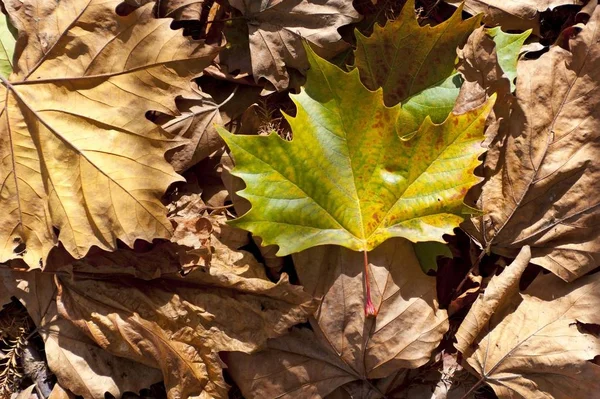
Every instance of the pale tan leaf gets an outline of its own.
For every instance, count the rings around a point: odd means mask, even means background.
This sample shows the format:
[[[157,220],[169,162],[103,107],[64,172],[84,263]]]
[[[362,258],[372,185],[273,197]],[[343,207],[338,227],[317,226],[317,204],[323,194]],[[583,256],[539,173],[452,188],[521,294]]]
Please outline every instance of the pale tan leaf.
[[[439,309],[436,297],[435,278],[423,274],[411,242],[401,239],[392,239],[385,242],[369,254],[371,290],[372,300],[379,314],[374,318],[364,318],[363,270],[364,266],[363,254],[335,246],[317,247],[293,256],[301,283],[315,296],[323,299],[315,317],[335,352],[360,375],[370,378],[384,378],[399,368],[417,368],[428,362],[432,352],[437,346],[448,329],[447,311]]]
[[[169,238],[172,230],[160,198],[170,183],[181,179],[164,159],[164,153],[179,142],[144,117],[152,109],[171,116],[179,114],[174,100],[176,96],[194,96],[190,80],[208,65],[219,50],[182,36],[182,32],[169,29],[171,19],[155,19],[152,15],[152,4],[148,4],[123,17],[116,15],[114,10],[120,1],[84,0],[48,1],[42,0],[9,0],[4,3],[11,20],[19,31],[15,60],[16,65],[10,81],[3,81],[0,90],[0,151],[3,161],[0,171],[1,190],[0,207],[4,215],[0,231],[0,262],[20,257],[31,267],[43,267],[48,253],[57,240],[52,228],[60,230],[58,238],[73,256],[80,258],[94,245],[107,250],[115,250],[117,238],[130,246],[138,239]]]
[[[600,305],[600,274],[589,275],[571,283],[566,283],[552,274],[539,276],[524,293],[512,297],[493,314],[486,328],[482,331],[474,345],[468,347],[463,356],[468,366],[480,379],[480,384],[484,382],[492,387],[499,398],[556,399],[593,398],[600,389],[600,367],[591,361],[600,354],[600,338],[591,333],[585,332],[585,324],[600,324],[600,314],[597,310]]]
[[[63,388],[60,384],[56,383],[53,388],[53,389],[48,398],[49,399],[75,399],[75,395],[68,391]]]
[[[600,78],[600,9],[597,8],[587,25],[570,42],[571,52],[555,45],[538,59],[521,61],[518,68],[517,89],[517,102],[512,111],[508,131],[492,150],[499,152],[498,166],[489,166],[491,175],[485,183],[479,203],[484,215],[473,220],[473,226],[464,226],[481,246],[503,255],[514,257],[525,244],[531,246],[532,262],[546,268],[567,281],[571,281],[596,267],[600,260],[600,231],[597,227],[600,222],[600,204],[596,194],[600,189],[599,147],[600,133],[600,93],[598,89]]]
[[[252,352],[265,344],[267,339],[283,334],[294,324],[304,321],[312,309],[310,297],[299,287],[291,286],[285,277],[277,284],[268,281],[261,266],[255,262],[251,264],[240,263],[228,265],[213,261],[209,268],[201,268],[183,278],[177,275],[163,276],[159,279],[144,281],[133,278],[121,278],[117,280],[80,278],[75,281],[59,278],[59,312],[74,323],[100,346],[113,354],[131,359],[162,370],[165,383],[170,399],[196,396],[222,398],[227,397],[227,386],[223,378],[218,351],[235,351]]]
[[[540,35],[540,16],[541,12],[563,5],[582,5],[586,2],[582,0],[466,0],[464,3],[464,10],[472,14],[484,13],[484,23],[489,26],[502,26],[504,30],[522,30],[533,29],[533,34]],[[458,6],[464,1],[452,0],[443,0],[447,3]]]
[[[10,294],[18,298],[26,307],[45,343],[45,353],[49,367],[63,386],[75,394],[94,399],[104,399],[107,392],[119,398],[125,391],[136,392],[161,380],[160,371],[111,354],[97,346],[71,323],[58,315],[55,299],[56,288],[53,275],[48,273],[31,272],[27,273],[5,270],[0,270],[0,280]]]
[[[173,18],[176,20],[200,20],[202,13],[202,9],[206,0],[164,0],[159,2],[158,3],[158,12],[161,17],[166,17]]]
[[[308,63],[302,43],[303,38],[314,44],[318,50],[334,54],[349,46],[342,39],[337,30],[341,26],[357,21],[361,18],[348,0],[330,0],[326,2],[314,0],[281,0],[275,1],[229,0],[230,4],[242,13],[248,26],[250,53],[249,65],[241,64],[239,57],[230,56],[236,64],[229,67],[230,72],[238,68],[243,72],[252,72],[256,81],[264,77],[279,91],[288,87],[290,76],[287,68],[293,68],[303,72],[308,69]]]
[[[486,327],[492,316],[501,306],[505,302],[510,301],[511,297],[518,293],[520,278],[528,264],[531,258],[530,248],[526,245],[520,252],[516,259],[499,275],[493,277],[483,293],[481,293],[472,306],[467,315],[464,319],[455,335],[457,342],[454,346],[461,352],[466,352],[469,346]]]

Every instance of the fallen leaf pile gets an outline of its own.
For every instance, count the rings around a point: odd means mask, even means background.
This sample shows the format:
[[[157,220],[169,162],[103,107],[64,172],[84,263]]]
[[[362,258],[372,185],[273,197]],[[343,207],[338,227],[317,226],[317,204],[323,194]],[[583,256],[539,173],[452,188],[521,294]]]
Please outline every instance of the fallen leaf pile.
[[[0,306],[0,367],[0,397],[72,398],[139,397],[192,398],[325,398],[332,399],[427,398],[594,398],[600,387],[600,362],[598,265],[600,261],[598,144],[600,97],[600,7],[593,1],[452,2],[402,1],[285,0],[2,0],[3,18],[0,22],[0,155]],[[35,358],[54,375],[46,394],[27,359]],[[564,14],[560,32],[548,32],[547,20]],[[18,301],[26,308],[29,318],[14,315]]]

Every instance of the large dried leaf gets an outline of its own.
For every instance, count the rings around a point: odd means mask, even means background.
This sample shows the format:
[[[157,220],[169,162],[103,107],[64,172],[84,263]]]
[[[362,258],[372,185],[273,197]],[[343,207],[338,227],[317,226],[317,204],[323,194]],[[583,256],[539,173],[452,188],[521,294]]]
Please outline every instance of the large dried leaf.
[[[31,273],[2,270],[0,274],[0,282],[4,284],[7,293],[18,298],[26,307],[45,343],[44,351],[49,367],[56,376],[59,383],[77,395],[93,399],[104,399],[106,393],[119,397],[125,392],[137,392],[161,380],[161,374],[159,370],[142,365],[121,357],[117,357],[102,349],[95,344],[70,322],[58,316],[55,300],[56,287],[53,274]]]
[[[479,204],[485,215],[474,221],[474,228],[467,227],[482,246],[498,253],[513,256],[525,245],[531,245],[532,262],[546,268],[565,280],[573,280],[597,266],[600,259],[599,206],[597,193],[600,188],[600,168],[598,162],[600,131],[600,90],[598,90],[600,78],[600,9],[596,9],[589,22],[577,36],[570,40],[571,52],[556,46],[536,60],[522,61],[519,66],[517,84],[517,103],[512,111],[508,133],[495,145],[494,152],[500,152],[499,161],[493,159],[486,165],[494,173],[483,187]]]
[[[120,0],[12,1],[4,2],[12,21],[19,32],[16,49],[15,70],[9,82],[3,80],[1,99],[0,145],[3,162],[0,172],[1,187],[0,208],[4,216],[0,231],[0,261],[22,257],[30,267],[43,267],[48,252],[57,243],[53,228],[60,230],[59,239],[73,256],[81,258],[93,244],[104,249],[116,249],[116,238],[131,246],[136,239],[151,240],[158,237],[169,237],[172,231],[159,198],[171,182],[181,179],[164,160],[164,152],[178,143],[144,116],[147,111],[154,110],[171,115],[179,114],[173,98],[178,95],[193,95],[189,80],[203,69],[216,54],[217,49],[192,40],[169,28],[171,20],[152,18],[151,3],[122,18],[113,12]]]
[[[586,329],[585,325],[600,325],[600,314],[597,310],[600,305],[600,273],[584,277],[573,283],[566,283],[550,273],[537,278],[524,293],[505,298],[477,338],[476,342],[462,353],[471,370],[485,382],[491,386],[500,398],[521,398],[534,399],[551,398],[562,399],[595,397],[600,387],[600,366],[591,361],[600,354],[600,338]],[[483,307],[474,307],[472,318],[477,319]],[[478,301],[486,301],[485,294]],[[505,272],[511,273],[512,264]]]
[[[232,135],[223,129],[219,130],[232,152],[237,167],[231,172],[245,181],[247,188],[238,194],[252,202],[252,209],[232,223],[261,237],[265,245],[278,244],[280,256],[323,244],[342,245],[354,250],[371,250],[390,237],[404,237],[414,241],[443,241],[442,234],[449,234],[462,220],[467,209],[462,201],[468,189],[480,179],[472,173],[483,150],[481,144],[485,119],[493,104],[493,99],[480,108],[461,115],[451,114],[441,125],[436,125],[427,117],[416,133],[406,138],[403,124],[396,122],[401,115],[410,115],[410,111],[397,106],[389,108],[382,105],[382,91],[371,92],[361,84],[357,68],[347,74],[309,51],[311,67],[307,76],[307,84],[302,93],[292,96],[297,108],[296,118],[287,117],[295,136],[291,142],[281,139],[278,135],[260,136]],[[356,113],[356,104],[361,104],[361,112]]]
[[[191,273],[185,278],[174,275],[148,281],[125,277],[116,280],[87,278],[59,279],[58,305],[61,315],[69,319],[98,344],[109,352],[162,370],[169,398],[192,397],[227,398],[227,386],[223,378],[218,352],[231,350],[249,352],[259,348],[270,338],[283,334],[294,324],[304,321],[311,310],[309,296],[302,292],[302,288],[291,286],[284,277],[277,285],[267,280],[261,265],[238,262],[231,265],[216,263]]]
[[[473,14],[483,13],[485,15],[484,22],[489,26],[501,25],[505,30],[523,30],[532,29],[535,35],[540,35],[540,16],[541,12],[563,5],[581,5],[586,2],[582,0],[510,0],[506,1],[496,0],[467,0],[463,2],[462,0],[445,0],[445,2],[458,6],[464,4],[464,10]]]
[[[256,355],[230,354],[228,364],[235,380],[245,394],[252,398],[275,397],[305,398],[323,397],[343,383],[354,380],[365,381],[389,376],[400,368],[417,368],[428,362],[432,352],[439,344],[448,327],[447,313],[438,307],[436,299],[435,278],[424,275],[410,242],[402,239],[394,239],[386,242],[369,254],[372,297],[379,314],[374,318],[366,318],[363,309],[363,255],[340,247],[318,247],[295,255],[294,259],[301,281],[314,296],[322,298],[322,302],[312,321],[316,335],[309,339],[306,332],[280,338],[270,342],[268,351]]]
[[[455,73],[454,66],[457,47],[463,44],[469,35],[480,23],[480,17],[474,17],[463,21],[460,8],[449,19],[433,27],[429,26],[420,27],[414,12],[414,0],[410,0],[405,4],[398,19],[389,22],[383,27],[376,25],[372,34],[369,38],[356,31],[357,47],[355,54],[355,63],[360,72],[361,78],[366,87],[372,90],[382,87],[385,103],[390,106],[397,104],[426,90],[420,97],[417,108],[423,115],[418,119],[417,128],[428,114],[437,123],[443,122],[451,109],[460,86],[452,87],[439,87],[441,83],[453,77]],[[448,104],[444,111],[440,105],[445,99]]]
[[[278,91],[287,88],[290,79],[287,68],[294,68],[302,72],[309,68],[302,42],[303,38],[329,53],[334,53],[342,50],[348,46],[342,39],[337,29],[342,26],[359,20],[360,16],[353,7],[351,2],[344,0],[330,0],[326,2],[315,0],[271,0],[265,1],[243,0],[229,0],[230,4],[241,12],[248,26],[249,42],[249,60],[240,60],[238,55],[229,57],[234,59],[236,66],[230,66],[230,70],[237,69],[237,65],[241,65],[241,72],[249,72],[253,74],[256,81],[265,77]]]

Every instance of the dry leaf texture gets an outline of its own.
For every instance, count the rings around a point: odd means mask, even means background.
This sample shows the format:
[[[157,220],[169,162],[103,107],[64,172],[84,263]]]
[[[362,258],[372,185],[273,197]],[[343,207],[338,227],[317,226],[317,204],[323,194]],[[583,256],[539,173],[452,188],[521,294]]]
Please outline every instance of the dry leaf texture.
[[[566,283],[552,274],[541,276],[523,293],[508,298],[496,311],[476,341],[477,347],[468,347],[463,354],[467,363],[481,380],[489,384],[500,398],[555,399],[595,398],[600,387],[600,367],[591,361],[600,354],[600,339],[591,332],[586,332],[582,327],[587,324],[600,325],[600,314],[597,310],[600,305],[600,273],[578,279],[575,283]],[[478,300],[485,300],[484,296]]]
[[[474,221],[476,230],[474,234],[482,246],[512,257],[525,245],[531,245],[532,262],[542,266],[564,279],[570,281],[586,273],[598,265],[600,258],[600,232],[597,227],[600,222],[600,204],[596,194],[600,189],[599,143],[600,139],[600,86],[600,9],[596,9],[589,22],[569,43],[571,52],[556,46],[536,60],[523,61],[519,64],[517,84],[517,102],[512,111],[509,129],[495,147],[500,153],[499,165],[485,184],[480,199],[480,206],[485,215]]]
[[[464,10],[473,14],[484,13],[484,22],[489,26],[501,25],[506,30],[522,30],[533,29],[534,34],[540,35],[540,13],[546,10],[565,5],[581,5],[585,2],[581,0],[472,0],[466,0],[464,3]],[[458,5],[464,2],[455,0],[444,0],[448,3]]]
[[[250,398],[305,398],[324,397],[337,387],[350,381],[366,381],[389,376],[400,368],[416,368],[426,363],[448,329],[447,312],[438,308],[435,296],[435,279],[423,274],[410,242],[402,239],[393,239],[387,241],[370,253],[371,284],[373,301],[380,311],[376,318],[365,318],[363,292],[363,255],[340,247],[324,246],[302,252],[294,256],[301,281],[312,294],[323,299],[312,321],[314,332],[301,330],[269,342],[269,350],[254,355],[230,353],[227,362],[231,373],[244,394]]]
[[[172,20],[152,18],[152,4],[147,4],[124,18],[113,13],[119,1],[84,0],[50,1],[9,1],[4,2],[11,20],[19,32],[15,53],[16,65],[10,81],[2,80],[1,91],[0,149],[2,162],[0,169],[0,208],[4,216],[0,228],[0,262],[20,257],[31,267],[43,267],[48,253],[57,241],[53,228],[60,230],[58,238],[72,255],[78,258],[84,256],[92,245],[108,250],[115,249],[117,238],[131,246],[136,239],[151,240],[158,237],[169,237],[172,229],[159,198],[171,182],[181,179],[164,159],[164,152],[179,142],[144,117],[149,109],[172,115],[179,114],[173,98],[178,95],[193,95],[189,80],[207,65],[219,49],[195,42],[168,28]]]
[[[304,72],[308,67],[305,51],[302,43],[304,38],[328,53],[338,52],[349,46],[342,39],[337,30],[341,26],[358,21],[360,17],[349,0],[329,0],[325,2],[318,0],[268,0],[264,1],[246,0],[230,0],[229,3],[243,14],[248,26],[250,52],[251,72],[256,80],[265,77],[278,91],[287,88],[289,81],[288,66]]]
[[[100,346],[115,355],[128,358],[162,370],[169,398],[184,398],[193,396],[223,398],[227,397],[227,386],[223,378],[218,352],[233,350],[247,352],[255,351],[270,338],[283,334],[292,325],[304,321],[311,310],[309,296],[302,292],[302,288],[291,286],[284,277],[277,285],[266,280],[260,264],[223,265],[216,263],[207,269],[203,268],[183,278],[176,275],[148,281],[120,277],[117,281],[84,278],[75,280],[59,279],[58,305],[60,313],[74,323]]]

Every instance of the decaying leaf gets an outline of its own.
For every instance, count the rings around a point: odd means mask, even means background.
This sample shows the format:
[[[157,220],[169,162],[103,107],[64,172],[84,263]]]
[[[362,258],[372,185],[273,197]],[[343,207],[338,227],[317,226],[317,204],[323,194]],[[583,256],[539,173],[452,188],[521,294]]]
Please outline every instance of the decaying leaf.
[[[3,270],[0,273],[0,281],[7,287],[6,292],[18,298],[26,307],[45,343],[44,350],[49,367],[56,376],[59,383],[74,393],[92,399],[104,399],[107,392],[119,398],[125,391],[136,392],[162,379],[160,371],[111,354],[96,345],[69,321],[58,316],[55,300],[56,288],[53,275],[36,272],[27,273]]]
[[[441,123],[448,115],[456,98],[461,84],[451,85],[457,75],[454,66],[457,47],[463,44],[469,35],[480,23],[480,16],[463,21],[460,8],[447,20],[435,26],[419,26],[414,10],[414,0],[406,2],[398,19],[389,22],[383,27],[375,25],[373,34],[369,37],[363,36],[360,32],[356,31],[357,47],[355,54],[355,63],[360,72],[361,79],[367,88],[373,90],[382,86],[385,105],[392,106],[419,94],[418,100],[413,99],[415,109],[422,115],[416,123],[417,128],[428,114],[437,123]],[[442,104],[446,105],[444,113]],[[443,85],[446,80],[450,84]]]
[[[20,257],[31,267],[43,267],[48,253],[57,240],[52,228],[60,230],[58,238],[73,256],[80,258],[94,245],[106,250],[115,250],[117,238],[131,246],[136,239],[150,240],[170,236],[172,230],[160,198],[170,183],[181,179],[164,159],[164,152],[179,142],[144,117],[150,109],[171,115],[179,115],[174,99],[177,95],[193,95],[190,79],[208,65],[219,49],[196,42],[169,28],[171,20],[152,18],[152,4],[148,4],[123,17],[114,12],[120,0],[27,1],[9,0],[5,4],[11,20],[19,32],[15,54],[15,69],[10,81],[2,80],[0,140],[2,157],[0,209],[4,215],[0,229],[0,262]]]
[[[175,136],[188,140],[185,145],[175,149],[169,153],[167,158],[175,170],[179,172],[183,171],[194,165],[224,145],[222,140],[216,131],[215,126],[224,124],[219,111],[219,105],[215,103],[211,97],[205,94],[203,99],[197,100],[188,100],[178,106],[182,109],[182,114],[162,124],[162,128]]]
[[[493,150],[499,152],[498,166],[488,167],[493,173],[483,187],[479,205],[485,215],[473,220],[474,228],[465,226],[483,247],[513,258],[523,245],[531,246],[532,261],[568,281],[583,275],[597,266],[600,259],[599,206],[597,192],[600,188],[600,168],[598,164],[598,145],[600,132],[598,83],[600,79],[600,46],[599,37],[600,9],[597,8],[587,25],[569,42],[571,51],[556,46],[536,60],[526,60],[519,63],[516,94],[517,102],[512,111],[509,128]]]
[[[484,22],[489,26],[495,26],[500,25],[506,30],[524,30],[532,29],[534,34],[540,35],[540,13],[549,9],[564,5],[582,5],[586,2],[582,0],[513,0],[506,1],[490,0],[466,0],[464,3],[464,10],[472,14],[482,13],[485,15]],[[443,0],[447,3],[459,6],[463,4],[463,1],[453,0]]]
[[[381,91],[371,92],[362,85],[356,69],[347,73],[325,61],[309,50],[311,68],[308,72],[306,86],[300,94],[292,96],[297,108],[296,118],[286,117],[293,130],[293,141],[285,141],[277,135],[261,136],[232,135],[223,129],[218,130],[232,151],[236,166],[232,173],[245,181],[247,188],[238,193],[252,202],[252,209],[231,224],[259,235],[266,244],[278,244],[280,256],[315,246],[327,244],[342,245],[354,250],[371,250],[390,237],[400,236],[414,241],[443,241],[442,234],[452,234],[452,229],[462,221],[464,212],[468,212],[462,201],[466,192],[479,179],[471,173],[479,162],[477,158],[482,152],[483,124],[494,102],[462,115],[451,114],[443,124],[435,125],[428,117],[415,134],[404,138],[402,125],[397,125],[398,115],[411,113],[398,105],[389,109],[383,105]],[[355,113],[356,103],[361,103],[361,113]]]
[[[566,283],[550,273],[537,278],[525,292],[504,298],[477,337],[475,343],[465,349],[463,355],[469,368],[480,378],[479,385],[484,382],[490,385],[500,398],[555,398],[559,399],[595,397],[600,387],[600,367],[591,361],[600,354],[600,337],[585,330],[585,325],[600,325],[600,318],[597,310],[600,305],[600,273],[584,277],[572,283]],[[482,308],[474,307],[472,317],[476,320]],[[515,265],[510,265],[503,273],[509,271]],[[486,301],[485,294],[478,301]]]
[[[249,36],[249,50],[246,54],[247,59],[238,54],[230,56],[232,62],[229,68],[230,72],[237,69],[243,72],[251,73],[256,81],[264,77],[278,90],[287,89],[290,79],[288,68],[293,68],[302,72],[306,71],[308,65],[303,44],[303,39],[307,40],[323,52],[334,54],[349,46],[342,39],[337,29],[342,26],[359,20],[360,16],[353,7],[351,2],[344,0],[329,0],[325,2],[317,0],[281,0],[275,1],[229,0],[230,4],[241,12],[246,22]]]
[[[386,377],[402,368],[415,368],[427,363],[448,328],[447,313],[437,307],[435,279],[423,274],[411,243],[403,239],[394,239],[385,242],[370,254],[370,272],[373,301],[379,310],[377,318],[367,318],[363,311],[363,255],[340,247],[326,246],[314,248],[295,255],[294,259],[301,281],[312,294],[323,300],[312,321],[314,333],[301,330],[269,342],[269,349],[256,355],[228,354],[228,364],[235,381],[249,398],[285,397],[294,398],[324,397],[338,386],[350,381],[364,381]]]
[[[58,278],[59,295],[57,301],[60,314],[70,320],[105,350],[115,355],[161,369],[170,398],[190,397],[213,398],[226,398],[228,389],[223,377],[218,352],[231,350],[249,352],[259,349],[270,338],[283,334],[294,324],[304,321],[312,309],[310,297],[299,287],[290,285],[285,277],[277,284],[267,281],[261,265],[238,262],[228,265],[213,262],[209,268],[201,268],[183,277],[171,275],[148,281],[125,277],[114,280],[90,277]]]

